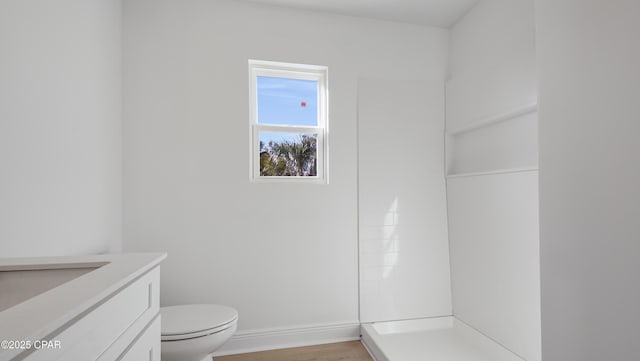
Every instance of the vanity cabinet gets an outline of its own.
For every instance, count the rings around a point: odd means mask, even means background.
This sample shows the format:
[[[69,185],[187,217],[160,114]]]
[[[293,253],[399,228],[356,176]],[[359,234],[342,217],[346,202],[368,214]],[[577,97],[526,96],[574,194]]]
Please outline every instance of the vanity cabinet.
[[[118,290],[97,304],[95,308],[80,317],[57,335],[52,337],[54,341],[60,341],[60,347],[51,349],[43,348],[29,355],[25,360],[32,361],[75,360],[95,360],[106,361],[115,360],[160,361],[159,268],[158,266],[130,284]]]
[[[44,319],[42,329],[29,332],[28,338],[17,333],[13,336],[0,335],[14,340],[28,340],[32,342],[32,347],[20,350],[0,350],[0,360],[57,361],[160,361],[160,341],[161,337],[159,303],[160,271],[159,263],[166,256],[146,257],[138,255],[131,257],[119,257],[92,271],[0,313],[0,322],[5,318],[12,321],[5,323],[16,325],[16,332],[19,328],[20,316],[27,323],[35,323],[34,317],[49,316],[48,309],[52,312],[56,322],[48,322]],[[34,340],[40,341],[35,348]],[[80,303],[74,305],[74,300]],[[71,302],[67,305],[62,303]]]

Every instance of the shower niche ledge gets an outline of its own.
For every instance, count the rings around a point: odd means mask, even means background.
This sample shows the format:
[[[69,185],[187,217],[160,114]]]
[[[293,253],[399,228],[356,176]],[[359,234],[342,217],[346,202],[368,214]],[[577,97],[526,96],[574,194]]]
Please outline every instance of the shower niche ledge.
[[[538,148],[537,139],[538,127],[537,104],[531,104],[515,110],[477,121],[447,132],[446,141],[446,148],[447,178],[468,177],[538,170]]]

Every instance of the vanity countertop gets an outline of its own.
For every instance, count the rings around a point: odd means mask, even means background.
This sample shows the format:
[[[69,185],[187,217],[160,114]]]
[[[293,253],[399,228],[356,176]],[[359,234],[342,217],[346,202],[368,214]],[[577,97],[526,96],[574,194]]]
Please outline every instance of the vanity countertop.
[[[96,268],[67,282],[43,292],[10,307],[0,312],[0,340],[25,341],[52,340],[60,328],[82,316],[106,300],[112,295],[155,267],[167,256],[163,253],[124,253],[97,255],[30,258],[0,258],[0,272],[39,270],[58,270],[63,269]],[[17,353],[22,350],[0,349],[2,356]],[[11,289],[0,289],[0,293],[11,292]]]

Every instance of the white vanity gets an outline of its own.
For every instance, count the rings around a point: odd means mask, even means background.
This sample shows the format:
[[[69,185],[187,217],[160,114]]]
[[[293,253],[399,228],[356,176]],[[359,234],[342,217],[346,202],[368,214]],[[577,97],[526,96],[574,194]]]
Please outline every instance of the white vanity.
[[[165,258],[165,254],[136,253],[69,257],[23,258],[0,259],[0,354],[0,361],[10,360],[85,361],[95,360],[160,361],[159,264]]]

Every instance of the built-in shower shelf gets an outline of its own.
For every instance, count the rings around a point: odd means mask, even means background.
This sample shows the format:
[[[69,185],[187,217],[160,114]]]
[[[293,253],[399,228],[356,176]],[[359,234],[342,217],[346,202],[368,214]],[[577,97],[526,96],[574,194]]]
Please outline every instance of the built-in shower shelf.
[[[538,167],[516,167],[514,168],[497,169],[493,170],[476,172],[468,172],[448,174],[446,179],[466,177],[482,176],[502,174],[538,171]]]
[[[452,130],[447,132],[447,136],[456,136],[465,133],[473,131],[496,124],[502,122],[517,118],[537,111],[537,104],[532,104],[515,110],[472,122],[461,127]]]

